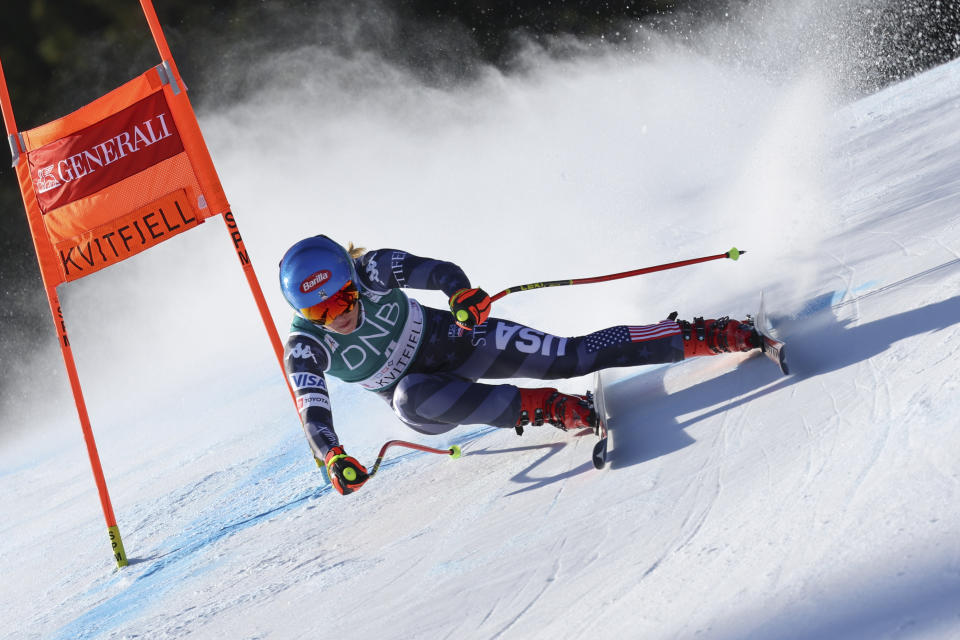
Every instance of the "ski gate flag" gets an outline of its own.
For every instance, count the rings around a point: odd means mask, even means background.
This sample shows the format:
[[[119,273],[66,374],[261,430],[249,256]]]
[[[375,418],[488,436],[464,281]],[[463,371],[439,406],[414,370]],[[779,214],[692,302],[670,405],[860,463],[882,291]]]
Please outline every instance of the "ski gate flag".
[[[163,89],[168,76],[160,65],[100,99],[63,118],[22,134],[27,159],[18,175],[25,198],[32,191],[55,259],[57,283],[78,279],[146,249],[200,223],[205,218],[229,210],[211,164],[192,163]],[[213,188],[208,201],[197,175],[209,170],[207,181]]]
[[[102,505],[117,566],[126,566],[127,560],[107,490],[56,290],[60,284],[73,281],[129,258],[204,222],[207,218],[222,215],[282,370],[284,350],[213,164],[182,81],[150,0],[139,0],[163,62],[71,114],[27,131],[17,131],[6,81],[0,64],[0,103],[15,168],[43,280]]]

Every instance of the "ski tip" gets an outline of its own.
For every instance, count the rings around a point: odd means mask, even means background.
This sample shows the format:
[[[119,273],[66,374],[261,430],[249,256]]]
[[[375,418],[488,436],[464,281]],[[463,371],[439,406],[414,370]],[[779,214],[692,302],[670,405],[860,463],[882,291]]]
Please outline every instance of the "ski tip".
[[[781,347],[779,354],[779,366],[783,375],[790,375],[789,367],[786,361],[786,352],[785,348]]]

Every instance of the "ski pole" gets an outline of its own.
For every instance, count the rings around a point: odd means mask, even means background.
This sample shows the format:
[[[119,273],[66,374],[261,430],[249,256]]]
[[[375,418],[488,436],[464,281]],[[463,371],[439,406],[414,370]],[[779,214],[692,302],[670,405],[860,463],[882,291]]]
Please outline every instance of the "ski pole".
[[[586,284],[609,281],[659,271],[667,270],[708,261],[726,258],[736,261],[741,255],[745,254],[746,250],[739,250],[734,247],[725,253],[637,269],[608,275],[584,278],[540,282],[510,287],[498,293],[490,298],[491,303],[511,293],[548,287]]]
[[[373,477],[377,472],[384,458],[387,449],[393,446],[400,446],[425,452],[451,456],[454,459],[461,457],[462,453],[459,445],[454,445],[448,449],[437,449],[414,443],[400,440],[392,440],[385,443],[381,449],[371,471],[367,472],[369,477]]]

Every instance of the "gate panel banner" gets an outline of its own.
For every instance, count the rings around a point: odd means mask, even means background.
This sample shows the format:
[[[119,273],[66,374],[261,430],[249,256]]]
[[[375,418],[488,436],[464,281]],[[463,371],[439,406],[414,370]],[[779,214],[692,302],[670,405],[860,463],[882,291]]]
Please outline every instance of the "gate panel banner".
[[[27,153],[36,194],[41,209],[44,213],[96,192],[183,151],[183,145],[162,92],[157,92],[91,126],[57,140]]]
[[[17,172],[26,201],[34,201],[52,254],[46,262],[49,277],[57,284],[75,280],[123,260],[203,222],[206,218],[229,210],[187,98],[161,64],[67,116],[22,133],[25,153]],[[207,206],[212,201],[218,208]]]

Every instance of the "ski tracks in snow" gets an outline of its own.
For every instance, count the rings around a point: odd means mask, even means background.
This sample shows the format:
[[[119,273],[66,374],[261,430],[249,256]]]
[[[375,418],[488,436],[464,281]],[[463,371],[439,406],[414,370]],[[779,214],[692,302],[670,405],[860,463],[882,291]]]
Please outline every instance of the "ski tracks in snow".
[[[730,411],[724,411],[721,415],[720,424],[712,441],[707,446],[708,453],[695,478],[690,485],[693,489],[693,502],[690,510],[685,516],[670,553],[679,552],[691,544],[707,521],[723,490],[723,463],[728,451],[728,427],[730,420]]]
[[[542,580],[542,584],[535,586],[536,590],[529,602],[519,611],[498,631],[491,636],[492,639],[501,638],[509,631],[531,610],[536,606],[551,587],[556,582],[561,569],[560,553],[552,564],[550,574],[545,578],[537,578],[528,580],[521,589],[521,594],[527,586]],[[481,627],[493,615],[502,600],[498,598],[494,605],[481,622]],[[565,542],[562,539],[560,546]],[[510,597],[511,604],[514,599]]]
[[[711,515],[723,496],[725,468],[731,455],[736,455],[739,449],[731,442],[739,439],[750,419],[750,402],[733,408],[721,408],[704,429],[711,429],[714,433],[708,442],[703,442],[700,446],[705,453],[697,469],[676,498],[677,505],[686,505],[674,534],[662,547],[662,551],[643,573],[641,579],[647,578],[663,564],[668,558],[689,548],[700,535],[710,519]],[[768,487],[770,480],[769,459],[761,443],[759,448],[765,460]],[[735,403],[739,395],[726,402]]]
[[[891,423],[890,416],[891,396],[887,378],[878,370],[878,366],[873,359],[868,359],[864,367],[872,382],[865,391],[867,396],[872,397],[872,405],[870,409],[870,420],[864,427],[868,429],[879,428],[879,432],[875,434],[871,448],[864,461],[864,466],[861,470],[855,482],[849,502],[855,499],[867,477],[875,467],[890,439]],[[858,381],[855,386],[862,386]]]

